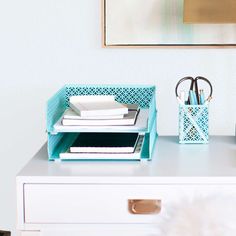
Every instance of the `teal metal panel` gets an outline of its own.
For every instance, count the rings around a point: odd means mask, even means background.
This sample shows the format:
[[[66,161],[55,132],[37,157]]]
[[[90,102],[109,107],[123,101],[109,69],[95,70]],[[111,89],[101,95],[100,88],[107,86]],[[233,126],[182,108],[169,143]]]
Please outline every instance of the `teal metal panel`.
[[[59,153],[67,150],[74,140],[78,133],[55,133],[53,126],[60,118],[65,110],[69,105],[69,99],[71,96],[84,95],[114,95],[116,100],[119,102],[129,104],[139,104],[141,109],[149,109],[149,117],[147,126],[147,130],[145,134],[145,138],[143,148],[141,152],[141,158],[150,159],[155,144],[156,136],[157,138],[156,129],[156,101],[155,94],[156,90],[155,86],[143,85],[83,85],[69,84],[60,89],[59,91],[48,100],[47,107],[47,121],[48,143],[48,152],[49,160],[54,160],[59,159]]]

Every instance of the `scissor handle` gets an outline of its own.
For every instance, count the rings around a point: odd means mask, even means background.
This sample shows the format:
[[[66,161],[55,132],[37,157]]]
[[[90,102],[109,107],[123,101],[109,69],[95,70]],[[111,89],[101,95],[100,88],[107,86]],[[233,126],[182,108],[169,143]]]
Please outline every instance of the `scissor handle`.
[[[212,98],[213,90],[212,84],[211,83],[207,78],[200,76],[199,76],[195,78],[195,84],[196,82],[196,85],[198,80],[202,80],[206,82],[206,84],[207,82],[210,88],[210,94],[207,99],[208,100]]]
[[[176,97],[178,97],[178,88],[181,83],[187,80],[191,80],[191,83],[190,88],[192,88],[194,83],[194,78],[189,76],[185,77],[179,80],[179,81],[176,86],[175,91]]]
[[[197,82],[198,80],[202,80],[206,82],[206,84],[207,82],[210,88],[210,94],[207,99],[208,99],[208,100],[212,98],[213,90],[212,84],[210,82],[207,78],[201,76],[197,76],[195,79],[192,77],[189,76],[185,77],[180,80],[179,81],[176,86],[175,91],[176,97],[178,97],[178,88],[181,83],[187,80],[190,80],[191,82],[190,89],[193,90],[193,88],[194,82],[197,87]]]

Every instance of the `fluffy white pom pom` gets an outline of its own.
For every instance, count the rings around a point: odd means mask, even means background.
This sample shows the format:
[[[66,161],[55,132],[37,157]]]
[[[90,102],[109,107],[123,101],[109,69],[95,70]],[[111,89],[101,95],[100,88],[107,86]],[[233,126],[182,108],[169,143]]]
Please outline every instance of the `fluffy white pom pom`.
[[[191,201],[187,200],[182,201],[177,204],[167,207],[163,220],[160,227],[162,236],[232,236],[236,235],[236,199],[232,197],[214,196],[210,196],[208,197],[197,197]]]

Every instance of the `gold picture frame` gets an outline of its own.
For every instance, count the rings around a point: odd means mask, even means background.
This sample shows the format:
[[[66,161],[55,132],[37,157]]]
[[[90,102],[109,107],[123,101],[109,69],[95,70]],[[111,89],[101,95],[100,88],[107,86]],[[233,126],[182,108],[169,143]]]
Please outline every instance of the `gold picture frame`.
[[[216,24],[186,25],[180,21],[180,10],[183,9],[183,0],[106,0],[101,0],[102,10],[102,47],[107,48],[148,48],[152,47],[157,48],[236,48],[236,24],[222,24],[220,25]],[[151,5],[148,9],[148,3],[153,4],[160,5],[161,10],[156,7],[157,11],[163,10],[170,11],[171,7],[174,9],[169,12],[163,21],[165,25],[169,18],[173,17],[166,27],[159,24],[161,29],[155,29],[155,24],[151,23],[153,28],[149,27],[151,29],[145,33],[149,34],[148,36],[141,31],[145,29],[146,18],[140,12],[144,12],[148,16],[147,12],[151,9]],[[138,21],[138,16],[144,17],[144,20],[140,19],[141,24],[140,31],[135,23],[132,26],[132,21]],[[206,43],[202,43],[205,39],[200,39],[200,35],[205,35],[200,32],[207,32],[207,26],[211,31],[208,36],[205,34]],[[156,35],[158,35],[161,40],[156,42],[152,38],[154,35],[157,39]],[[170,35],[177,39],[175,43],[171,43]],[[146,8],[140,10],[141,2],[145,3]],[[212,34],[220,37],[216,37],[215,41],[211,43]],[[128,32],[134,32],[135,37],[130,37],[131,33]],[[152,13],[156,22],[158,17]],[[126,42],[124,35],[127,35],[128,40]],[[135,16],[135,9],[139,9],[137,11],[137,16]],[[166,14],[160,13],[161,17],[162,17]],[[132,9],[128,10],[127,5]],[[167,4],[164,8],[162,4]],[[175,36],[174,31],[178,32]],[[130,24],[125,24],[124,22],[128,22]],[[182,5],[178,3],[182,1]],[[171,3],[175,2],[175,6]],[[138,38],[140,34],[142,38]],[[184,42],[180,42],[182,38]],[[129,11],[132,13],[129,16]],[[226,32],[224,34],[219,32]],[[146,42],[145,39],[149,39]],[[123,38],[120,37],[121,34]]]

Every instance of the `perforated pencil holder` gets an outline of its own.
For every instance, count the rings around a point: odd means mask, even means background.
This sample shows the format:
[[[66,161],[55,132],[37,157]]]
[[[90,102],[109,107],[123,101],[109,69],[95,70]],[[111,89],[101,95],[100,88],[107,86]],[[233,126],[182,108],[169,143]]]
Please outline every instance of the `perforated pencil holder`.
[[[180,105],[179,108],[179,143],[208,143],[209,139],[209,110],[208,105]]]

